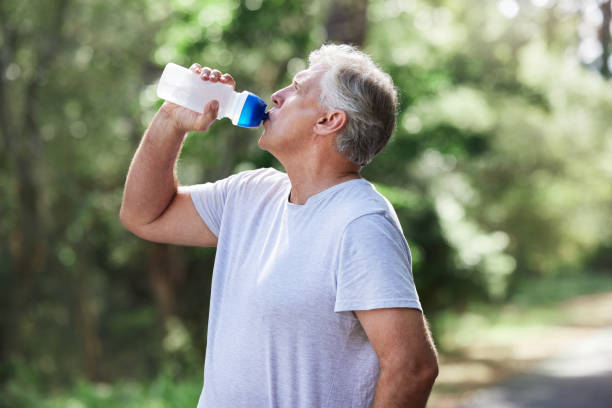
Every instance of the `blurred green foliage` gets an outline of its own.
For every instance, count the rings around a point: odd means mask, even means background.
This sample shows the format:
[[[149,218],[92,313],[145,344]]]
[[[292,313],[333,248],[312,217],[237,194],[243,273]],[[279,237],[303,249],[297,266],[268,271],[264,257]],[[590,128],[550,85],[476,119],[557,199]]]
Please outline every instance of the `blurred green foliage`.
[[[199,385],[174,383],[175,379],[201,375],[214,250],[170,247],[143,242],[124,230],[118,219],[123,182],[131,157],[142,134],[161,102],[155,95],[156,81],[167,61],[186,65],[197,62],[234,74],[240,89],[249,89],[264,97],[290,81],[291,77],[306,66],[308,53],[327,39],[328,2],[288,0],[138,0],[127,2],[115,0],[3,0],[0,4],[0,215],[0,294],[2,346],[0,350],[0,406],[40,406],[39,400],[72,383],[79,403],[51,398],[48,406],[177,406],[192,403]],[[612,111],[612,86],[595,68],[579,60],[581,13],[563,2],[522,2],[517,15],[494,2],[422,1],[370,0],[368,4],[365,49],[393,77],[400,95],[398,126],[390,145],[363,173],[395,205],[413,254],[415,279],[426,310],[436,331],[445,328],[435,319],[450,311],[461,311],[469,301],[501,301],[517,295],[525,278],[592,271],[609,274],[611,237],[612,132],[608,126]],[[192,134],[187,138],[178,169],[182,184],[201,183],[260,166],[280,166],[273,157],[257,148],[258,130],[238,129],[221,120],[206,134]],[[105,388],[78,382],[82,377],[94,382],[147,379],[152,386]],[[159,372],[170,373],[150,382]]]
[[[118,407],[135,408],[164,408],[192,406],[197,402],[201,388],[201,378],[194,377],[188,380],[175,381],[173,373],[162,372],[152,381],[122,381],[115,384],[99,383],[93,383],[83,380],[76,381],[69,391],[57,390],[52,393],[42,394],[32,387],[32,376],[19,377],[11,381],[5,388],[1,406],[14,407],[67,408],[114,408]],[[18,371],[17,375],[24,375]]]

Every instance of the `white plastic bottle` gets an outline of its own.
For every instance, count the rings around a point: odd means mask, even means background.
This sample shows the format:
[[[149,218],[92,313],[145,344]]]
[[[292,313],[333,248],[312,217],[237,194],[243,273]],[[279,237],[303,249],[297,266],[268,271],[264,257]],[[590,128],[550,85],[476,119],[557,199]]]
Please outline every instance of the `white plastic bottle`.
[[[203,113],[205,107],[211,100],[217,100],[219,104],[217,119],[228,117],[234,125],[245,127],[258,127],[267,116],[265,112],[266,104],[261,98],[247,91],[238,93],[234,91],[231,85],[226,84],[203,81],[197,73],[173,63],[168,63],[163,72],[157,87],[157,96],[163,99],[200,113]]]

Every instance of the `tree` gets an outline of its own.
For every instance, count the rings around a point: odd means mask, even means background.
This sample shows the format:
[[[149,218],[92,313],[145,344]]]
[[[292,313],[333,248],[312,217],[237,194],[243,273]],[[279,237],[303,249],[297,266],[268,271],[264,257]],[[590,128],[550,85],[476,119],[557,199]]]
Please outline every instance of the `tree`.
[[[350,44],[357,46],[362,46],[365,42],[367,30],[367,12],[368,0],[337,0],[330,3],[329,9],[325,26],[328,40],[335,43]]]
[[[600,8],[602,16],[602,22],[599,31],[599,40],[602,46],[601,66],[600,71],[605,78],[610,78],[610,32],[612,28],[611,23],[612,3],[610,0],[606,0],[600,4]]]
[[[55,0],[45,2],[6,0],[0,4],[0,184],[0,234],[0,301],[2,306],[0,372],[1,379],[28,385],[23,395],[15,395],[13,387],[1,385],[0,405],[26,406],[23,397],[83,378],[108,381],[125,377],[148,378],[165,368],[175,374],[200,373],[214,250],[148,244],[126,232],[117,218],[127,166],[146,126],[161,103],[154,90],[163,66],[170,61],[187,66],[195,61],[234,74],[239,90],[248,89],[265,98],[305,67],[307,54],[327,40],[359,44],[395,81],[400,97],[397,129],[387,149],[362,172],[395,205],[412,251],[415,281],[431,322],[437,328],[437,312],[463,308],[470,301],[504,299],[521,278],[578,269],[590,254],[610,248],[610,193],[610,88],[596,56],[580,65],[581,39],[576,34],[584,14],[567,2],[551,2],[545,7],[517,1],[518,8],[501,12],[497,1],[474,8],[470,1],[364,1],[306,2],[294,0],[137,1]],[[212,181],[244,169],[281,165],[256,147],[257,130],[237,129],[222,119],[205,134],[194,133],[187,138],[179,164],[179,179],[184,185]],[[596,5],[606,28],[607,1]],[[596,39],[604,45],[608,31],[601,29]]]
[[[0,6],[2,23],[0,65],[1,179],[6,188],[0,193],[3,219],[0,229],[8,244],[0,248],[3,305],[2,336],[2,375],[7,376],[17,363],[40,368],[37,375],[50,377],[49,385],[64,381],[68,374],[82,371],[91,379],[104,377],[103,342],[100,334],[106,321],[99,319],[107,306],[105,298],[109,276],[126,267],[127,261],[116,263],[109,259],[112,246],[125,244],[127,235],[117,225],[115,213],[125,172],[118,166],[118,159],[127,156],[130,135],[141,133],[138,98],[152,45],[144,34],[156,29],[157,21],[142,20],[144,2],[132,2],[128,5],[116,1],[56,0],[41,4],[31,1],[4,1]],[[61,356],[55,361],[48,356]]]

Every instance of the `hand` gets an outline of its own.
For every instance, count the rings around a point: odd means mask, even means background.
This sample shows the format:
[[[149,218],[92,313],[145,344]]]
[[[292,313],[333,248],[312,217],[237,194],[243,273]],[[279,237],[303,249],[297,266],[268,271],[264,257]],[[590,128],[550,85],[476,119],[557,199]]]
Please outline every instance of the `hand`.
[[[174,127],[182,132],[195,131],[206,131],[217,117],[218,111],[218,102],[214,100],[206,105],[202,114],[166,101],[159,110],[166,114],[173,121]],[[222,74],[220,71],[206,67],[202,68],[200,64],[194,63],[189,69],[198,74],[203,81],[218,82],[230,85],[235,89],[236,84],[234,78],[229,74]]]

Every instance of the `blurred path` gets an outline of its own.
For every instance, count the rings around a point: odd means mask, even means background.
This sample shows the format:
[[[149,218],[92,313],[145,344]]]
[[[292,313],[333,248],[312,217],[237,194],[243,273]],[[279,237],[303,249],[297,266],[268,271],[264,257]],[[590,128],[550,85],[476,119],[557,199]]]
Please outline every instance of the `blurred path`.
[[[612,408],[612,326],[597,331],[586,339],[570,346],[554,357],[545,360],[527,372],[518,374],[501,384],[477,392],[467,401],[461,404],[459,408],[517,408],[521,407],[554,408],[584,407],[595,408]]]

